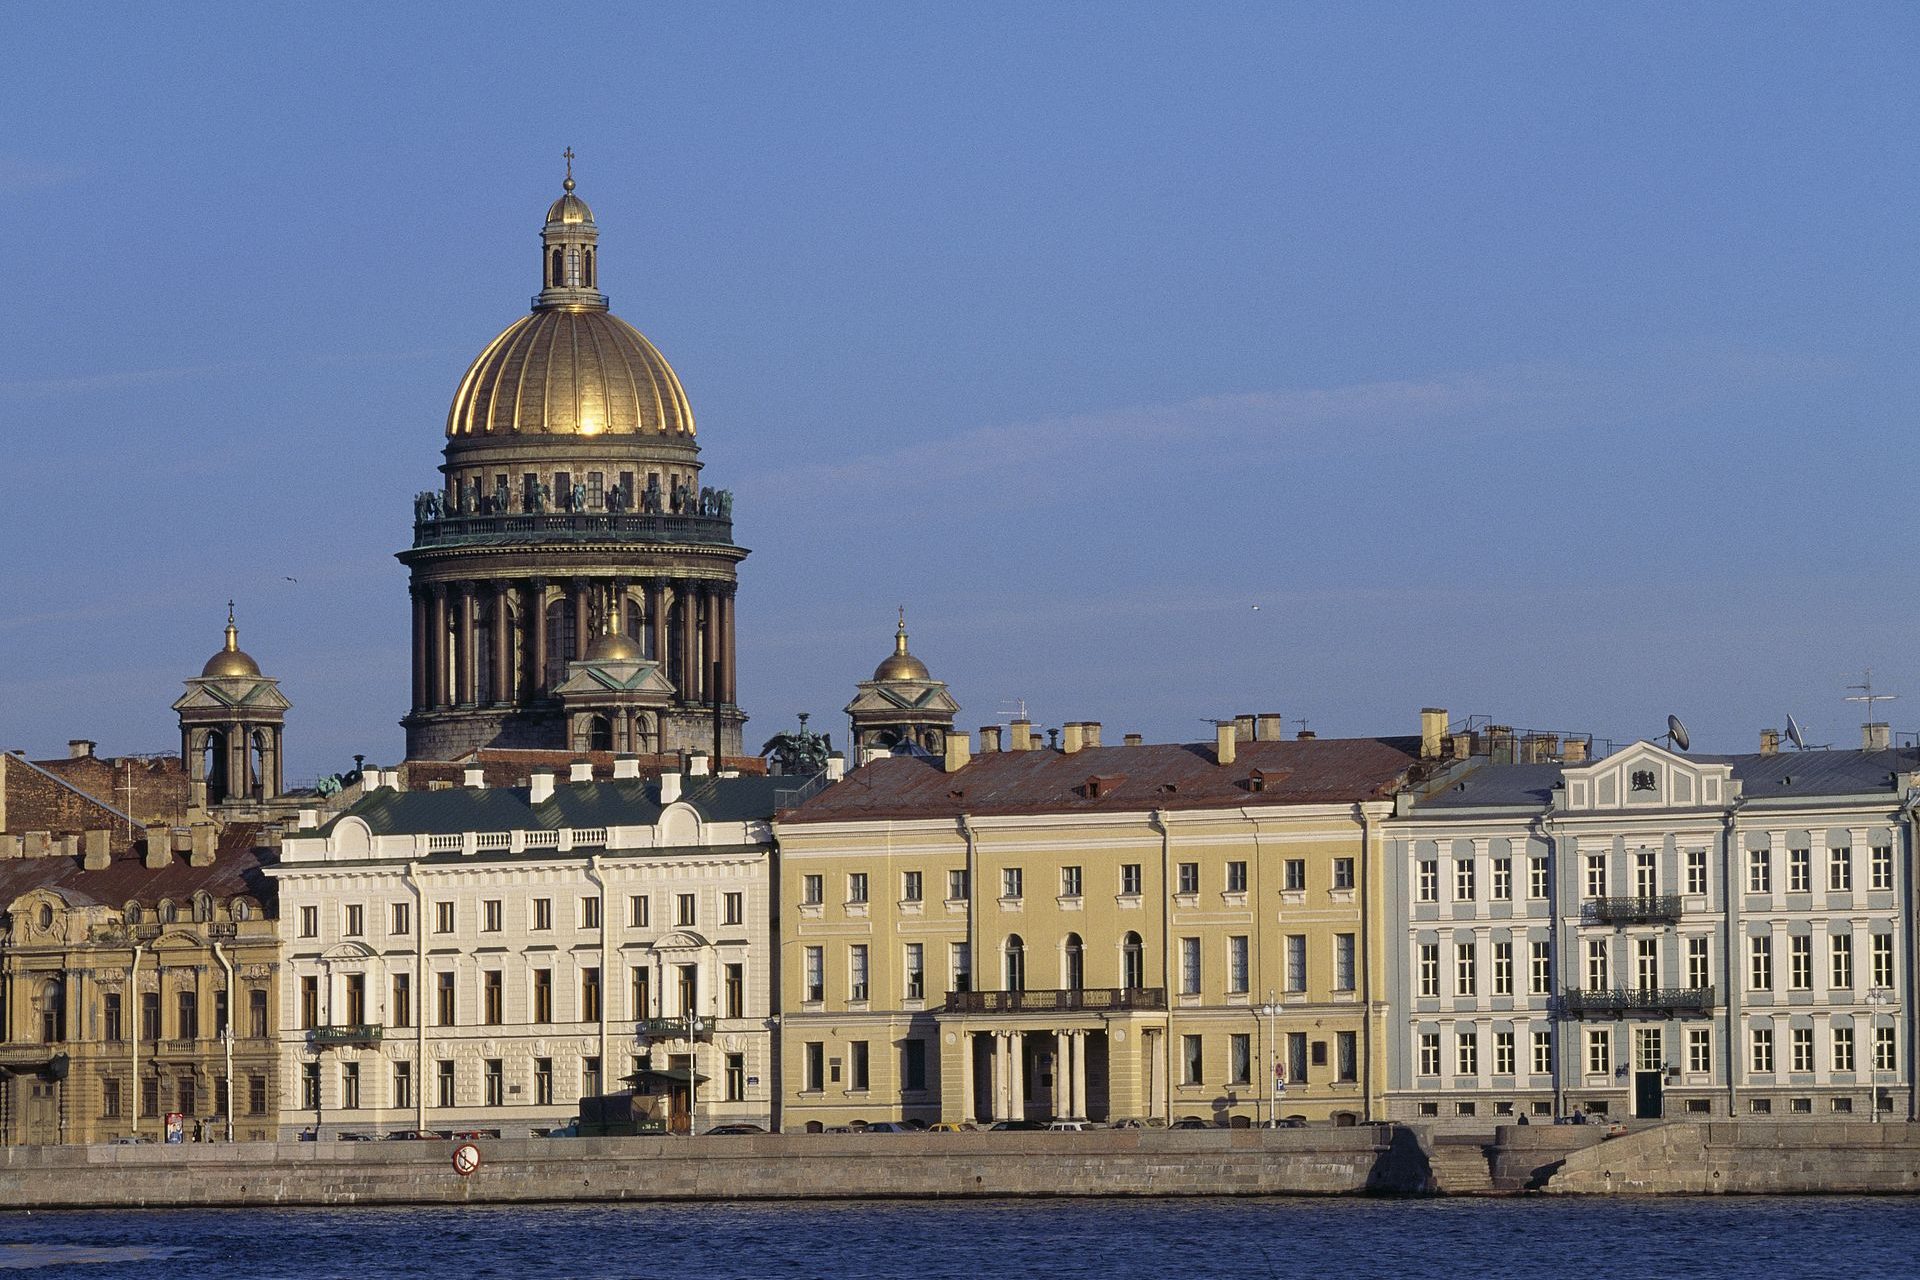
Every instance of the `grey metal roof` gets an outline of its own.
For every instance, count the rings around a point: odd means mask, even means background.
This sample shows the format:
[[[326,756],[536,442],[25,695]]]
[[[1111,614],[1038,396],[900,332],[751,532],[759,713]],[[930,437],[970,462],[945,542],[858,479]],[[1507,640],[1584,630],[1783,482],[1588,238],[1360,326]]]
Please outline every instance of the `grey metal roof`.
[[[1898,772],[1920,769],[1920,749],[1869,750],[1820,750],[1712,757],[1733,765],[1733,776],[1742,783],[1742,800],[1749,802],[1817,796],[1857,795],[1880,793],[1892,795]]]
[[[1559,782],[1565,766],[1558,763],[1485,765],[1417,802],[1415,807],[1420,810],[1478,807],[1525,807],[1544,808],[1550,800],[1550,792]]]
[[[452,788],[422,791],[374,790],[314,833],[328,837],[341,819],[351,816],[364,820],[376,835],[454,834],[469,831],[486,831],[579,829],[654,824],[662,813],[657,779],[632,779],[576,783],[556,782],[552,797],[536,805],[530,802],[528,788]],[[775,811],[776,793],[793,789],[794,778],[754,776],[728,777],[687,778],[680,798],[709,822],[769,820]]]

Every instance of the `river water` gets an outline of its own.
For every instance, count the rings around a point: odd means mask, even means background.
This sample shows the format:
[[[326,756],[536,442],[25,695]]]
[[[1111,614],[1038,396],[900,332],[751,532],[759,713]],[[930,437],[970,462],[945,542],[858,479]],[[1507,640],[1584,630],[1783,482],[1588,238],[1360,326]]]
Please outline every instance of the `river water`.
[[[1098,1277],[1251,1276],[1463,1277],[1468,1276],[1820,1277],[1843,1280],[1920,1275],[1920,1199],[1813,1198],[1524,1200],[1293,1199],[920,1202],[823,1202],[807,1204],[32,1213],[0,1213],[0,1272],[54,1277],[353,1277],[413,1276],[460,1280],[470,1277],[907,1277],[911,1280]]]

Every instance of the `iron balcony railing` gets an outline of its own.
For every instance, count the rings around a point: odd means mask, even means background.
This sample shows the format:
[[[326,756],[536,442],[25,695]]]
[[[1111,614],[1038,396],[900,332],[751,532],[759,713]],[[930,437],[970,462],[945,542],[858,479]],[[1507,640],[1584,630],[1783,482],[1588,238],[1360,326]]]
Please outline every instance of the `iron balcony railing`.
[[[1604,897],[1591,900],[1586,905],[1586,914],[1591,921],[1604,924],[1623,923],[1677,922],[1682,914],[1682,899],[1678,894]]]
[[[638,1019],[635,1024],[636,1038],[650,1040],[681,1038],[702,1038],[711,1035],[711,1020],[701,1016],[689,1017],[663,1017]]]
[[[731,517],[670,514],[575,512],[563,513],[465,515],[418,520],[415,525],[414,547],[496,542],[575,540],[585,541],[686,542],[723,545],[732,543]]]
[[[382,1040],[384,1028],[378,1024],[344,1024],[313,1027],[309,1032],[310,1042],[317,1047],[335,1047],[350,1046],[369,1047],[378,1046]]]
[[[1049,990],[951,992],[947,995],[945,1009],[949,1013],[1024,1013],[1029,1012],[1138,1010],[1157,1011],[1166,1009],[1165,988],[1096,988]]]
[[[1611,1016],[1638,1013],[1663,1013],[1678,1014],[1711,1012],[1715,1003],[1715,987],[1708,986],[1687,988],[1642,988],[1595,990],[1566,989],[1561,996],[1561,1011],[1568,1016]]]

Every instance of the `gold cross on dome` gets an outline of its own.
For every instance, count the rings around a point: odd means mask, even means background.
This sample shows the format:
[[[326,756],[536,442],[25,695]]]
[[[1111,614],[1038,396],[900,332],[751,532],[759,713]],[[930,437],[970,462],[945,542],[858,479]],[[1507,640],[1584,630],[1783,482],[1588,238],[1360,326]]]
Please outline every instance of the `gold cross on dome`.
[[[566,172],[565,176],[568,181],[572,181],[571,166],[575,154],[569,145],[563,153],[566,164]]]

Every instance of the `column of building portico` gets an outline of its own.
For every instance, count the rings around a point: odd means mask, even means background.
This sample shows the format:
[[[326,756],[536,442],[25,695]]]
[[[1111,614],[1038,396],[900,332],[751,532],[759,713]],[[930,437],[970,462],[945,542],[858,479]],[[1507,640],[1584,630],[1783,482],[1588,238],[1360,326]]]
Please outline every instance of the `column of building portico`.
[[[412,706],[418,710],[428,705],[427,637],[430,618],[430,603],[428,593],[416,587],[412,592],[412,630],[413,634],[412,673]]]
[[[476,618],[476,590],[472,585],[463,584],[457,588],[458,643],[457,648],[457,701],[462,705],[471,706],[477,702],[477,655],[475,649],[477,633]]]
[[[704,701],[723,700],[724,667],[721,659],[722,647],[720,641],[721,595],[716,586],[709,585],[705,591],[706,604],[704,622],[703,657]]]
[[[681,702],[693,702],[699,699],[697,626],[698,616],[698,595],[692,583],[681,579],[676,585],[676,597],[679,603],[680,660],[676,669],[675,682]]]
[[[720,596],[723,613],[723,622],[720,633],[721,655],[723,671],[721,700],[729,705],[737,704],[737,683],[735,637],[735,626],[736,590],[731,586],[724,588]]]
[[[1067,1055],[1067,1093],[1066,1108],[1062,1114],[1069,1119],[1087,1119],[1085,1058],[1088,1033],[1082,1029],[1064,1033],[1064,1043]]]
[[[646,643],[647,657],[664,666],[666,651],[665,585],[662,579],[650,578],[643,585],[646,621],[649,638]]]
[[[448,688],[447,655],[448,618],[445,584],[434,584],[431,588],[431,602],[428,632],[421,638],[426,648],[429,685],[429,693],[424,705],[430,710],[446,706]]]
[[[956,1045],[960,1071],[957,1093],[949,1094],[943,1091],[943,1096],[957,1096],[960,1101],[960,1114],[956,1116],[942,1114],[944,1120],[972,1122],[975,1118],[976,1112],[974,1092],[974,1036],[971,1032],[961,1031]]]
[[[568,661],[582,660],[586,655],[586,648],[590,640],[590,604],[591,590],[588,580],[576,578],[569,585],[574,621],[574,644],[567,656]]]
[[[1010,1098],[1009,1103],[1010,1119],[1021,1120],[1026,1119],[1026,1085],[1024,1069],[1024,1033],[1016,1031],[1009,1034],[1010,1062]]]
[[[492,661],[492,687],[489,692],[489,701],[496,704],[514,701],[515,693],[511,658],[512,640],[510,600],[512,589],[509,583],[495,583],[493,589],[493,607],[492,640],[494,649]]]

